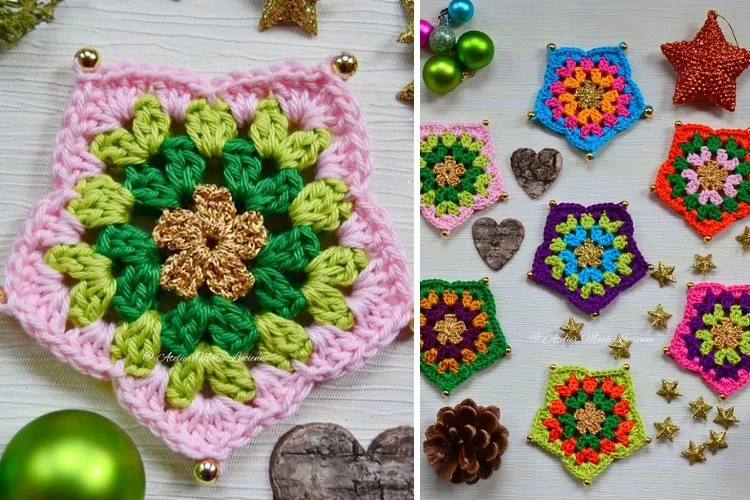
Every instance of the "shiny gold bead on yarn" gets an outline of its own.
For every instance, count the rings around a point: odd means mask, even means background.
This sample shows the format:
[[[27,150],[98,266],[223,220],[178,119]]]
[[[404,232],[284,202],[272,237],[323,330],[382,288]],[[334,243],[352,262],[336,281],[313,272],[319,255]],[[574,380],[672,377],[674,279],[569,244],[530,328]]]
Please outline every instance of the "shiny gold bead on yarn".
[[[629,206],[629,202],[625,200],[620,203],[620,204],[623,208],[627,209]]]
[[[533,277],[533,273],[532,271],[528,271],[527,274],[527,278],[530,279]]]
[[[652,441],[651,437],[649,436],[648,435],[645,439],[645,443],[648,444],[650,444]]]
[[[584,479],[583,484],[586,486],[590,486],[591,484],[591,480],[587,480],[589,479],[585,480]]]
[[[527,118],[530,120],[532,120],[536,117],[536,113],[533,111],[529,111],[527,114]]]
[[[709,243],[712,239],[712,237],[710,236],[706,236],[703,238],[704,242]]]
[[[550,371],[554,371],[557,367],[555,363],[549,365],[549,369]]]
[[[74,59],[76,63],[83,72],[92,72],[97,70],[100,63],[100,56],[97,50],[92,48],[82,48],[76,52]]]
[[[630,366],[630,365],[626,363],[622,367],[624,370],[629,371],[631,367]]]
[[[331,62],[331,67],[334,73],[338,75],[342,80],[347,80],[353,76],[357,72],[358,66],[357,58],[352,53],[344,52],[339,55],[334,57]]]
[[[550,52],[555,51],[557,47],[555,43],[548,43],[546,47],[546,49]]]
[[[443,390],[441,394],[443,398],[448,398],[450,396],[450,392],[446,390]]]
[[[195,479],[203,484],[212,484],[219,478],[219,465],[217,461],[213,459],[205,459],[196,462],[193,469],[193,472]]]
[[[674,127],[677,128],[682,125],[683,125],[683,122],[679,120],[676,120],[674,123]]]
[[[490,123],[490,121],[486,119],[482,121],[482,125],[486,127],[489,127]]]
[[[669,346],[664,346],[662,350],[663,354],[668,355],[670,354],[670,350]]]
[[[449,235],[449,231],[447,230],[442,230],[441,232],[441,236],[444,237],[448,237]]]
[[[585,159],[588,161],[592,161],[594,158],[594,154],[592,152],[588,152],[587,154],[586,152]]]
[[[490,281],[489,277],[485,276],[484,278],[483,276],[481,280],[484,285],[489,285]]]
[[[624,51],[628,50],[628,44],[624,41],[619,44],[619,48]]]
[[[513,352],[512,351],[511,347],[507,347],[505,351],[506,356],[507,355],[509,355]]]
[[[652,192],[654,192],[656,189],[656,185],[654,184],[652,184],[649,186],[649,190]]]
[[[724,394],[719,394],[719,399],[723,401],[727,399],[727,396]]]
[[[695,284],[691,281],[689,281],[686,283],[686,287],[689,289],[693,287],[694,285]]]
[[[526,440],[530,443],[534,441],[534,437],[531,435],[527,435]]]
[[[644,110],[643,114],[644,118],[651,118],[653,115],[653,107],[649,106],[647,106]]]
[[[500,196],[500,200],[502,201],[506,201],[508,200],[510,195],[506,192],[502,192]]]
[[[600,314],[599,312],[593,312],[592,314],[591,312],[591,317],[594,319],[598,318]]]
[[[552,207],[556,206],[557,204],[556,200],[553,199],[548,202],[548,204],[551,208]]]

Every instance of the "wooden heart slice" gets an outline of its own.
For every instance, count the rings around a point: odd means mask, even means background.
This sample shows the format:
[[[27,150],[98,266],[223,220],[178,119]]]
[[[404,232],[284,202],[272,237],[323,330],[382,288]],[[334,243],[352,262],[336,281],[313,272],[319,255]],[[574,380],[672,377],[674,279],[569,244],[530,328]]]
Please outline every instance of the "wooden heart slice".
[[[499,224],[491,218],[484,217],[476,220],[472,227],[472,235],[475,246],[480,256],[491,269],[496,270],[501,269],[513,256],[519,249],[525,235],[525,231],[521,222],[515,219],[505,219]]]
[[[551,185],[557,178],[561,170],[563,161],[561,153],[553,148],[546,148],[537,153],[533,150],[528,148],[522,148],[514,151],[511,157],[511,168],[519,184],[526,193],[533,199],[542,195]]]

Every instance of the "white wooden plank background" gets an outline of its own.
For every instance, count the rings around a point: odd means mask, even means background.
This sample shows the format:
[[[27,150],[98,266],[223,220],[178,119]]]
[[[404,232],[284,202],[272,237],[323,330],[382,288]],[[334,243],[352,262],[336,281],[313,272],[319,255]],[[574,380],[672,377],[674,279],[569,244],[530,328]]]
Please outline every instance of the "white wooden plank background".
[[[410,262],[413,254],[412,163],[413,108],[396,101],[393,94],[412,78],[412,47],[394,42],[405,25],[405,16],[397,0],[322,1],[318,6],[319,36],[310,39],[298,29],[280,28],[261,33],[256,29],[264,1],[260,0],[183,0],[178,2],[146,0],[68,0],[58,8],[56,23],[40,26],[13,49],[0,54],[0,265],[5,263],[11,245],[33,204],[52,189],[50,170],[55,136],[73,87],[71,65],[73,53],[84,45],[98,48],[106,61],[129,59],[182,66],[209,77],[251,66],[259,66],[292,58],[315,65],[342,49],[353,51],[359,59],[359,72],[349,83],[359,100],[372,138],[375,169],[370,186],[392,218]],[[146,469],[148,498],[269,498],[268,461],[276,440],[293,426],[309,422],[336,422],[350,429],[365,447],[383,429],[412,422],[412,391],[403,382],[412,378],[412,342],[397,342],[384,349],[360,371],[317,388],[294,416],[262,433],[257,439],[233,454],[220,481],[212,487],[198,487],[190,477],[191,462],[174,453],[117,405],[109,383],[94,381],[55,359],[23,332],[13,319],[0,318],[0,449],[27,422],[44,413],[63,408],[83,408],[101,413],[123,427],[132,436],[142,455]]]
[[[499,404],[505,425],[510,429],[511,442],[497,476],[470,487],[452,485],[437,478],[421,454],[422,499],[478,498],[736,498],[750,486],[748,475],[736,472],[746,465],[750,440],[750,389],[741,390],[728,400],[742,422],[727,433],[728,448],[691,467],[679,454],[691,439],[702,442],[717,425],[691,420],[687,402],[702,394],[714,405],[719,401],[696,375],[681,370],[661,353],[682,315],[687,281],[702,279],[691,271],[694,253],[712,253],[718,269],[709,278],[726,283],[750,282],[750,252],[743,254],[734,238],[749,221],[735,225],[706,245],[685,223],[650,194],[648,189],[670,146],[674,119],[720,127],[750,127],[750,71],[740,78],[737,112],[670,104],[676,75],[658,47],[663,42],[691,39],[703,23],[711,7],[731,20],[741,45],[750,46],[750,2],[681,0],[620,2],[556,0],[525,2],[475,0],[476,14],[470,24],[458,31],[477,29],[489,33],[497,46],[493,64],[446,98],[428,94],[423,86],[421,120],[456,121],[489,119],[510,201],[484,211],[483,216],[519,218],[526,227],[526,239],[515,258],[498,273],[487,268],[477,255],[471,237],[471,220],[444,240],[422,219],[421,224],[421,276],[473,280],[488,275],[499,307],[500,321],[514,353],[457,388],[447,400],[422,376],[419,434],[434,420],[437,409],[472,396],[479,404]],[[642,339],[633,345],[631,360],[638,406],[650,434],[654,436],[653,422],[670,415],[681,428],[674,443],[655,442],[604,471],[588,489],[572,477],[553,456],[525,442],[532,418],[543,399],[548,364],[580,364],[596,369],[618,366],[606,346],[617,333]],[[550,199],[586,203],[629,200],[639,245],[647,260],[677,265],[678,286],[660,289],[655,281],[648,277],[611,304],[595,322],[572,310],[562,298],[544,288],[525,282],[534,252],[539,243]],[[641,122],[600,150],[596,161],[588,163],[561,138],[526,120],[543,78],[547,43],[586,48],[617,43],[626,40],[635,78],[655,112],[653,120]],[[518,147],[556,147],[565,157],[561,176],[544,197],[532,202],[521,190],[510,171],[509,156]],[[578,320],[585,319],[584,336],[599,336],[599,342],[562,345],[532,341],[534,335],[554,337],[571,312]],[[645,313],[659,302],[672,314],[669,333],[651,329]],[[655,393],[662,378],[677,379],[685,396],[668,404]],[[444,0],[422,0],[421,17],[432,19],[448,3]],[[422,64],[430,55],[422,50]]]

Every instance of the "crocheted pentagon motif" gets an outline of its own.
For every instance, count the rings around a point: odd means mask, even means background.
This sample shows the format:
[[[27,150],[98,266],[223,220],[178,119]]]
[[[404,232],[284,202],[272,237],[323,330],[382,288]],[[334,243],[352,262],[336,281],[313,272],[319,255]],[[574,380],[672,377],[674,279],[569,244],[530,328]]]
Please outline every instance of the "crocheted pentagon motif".
[[[704,125],[694,124],[685,124],[677,126],[667,160],[659,168],[653,190],[662,201],[682,216],[691,227],[704,237],[712,237],[730,226],[733,222],[750,214],[750,132],[743,129],[726,129],[714,130]]]
[[[505,355],[508,345],[498,321],[494,299],[490,290],[482,281],[458,281],[454,282],[433,279],[420,281],[420,369],[438,388],[449,392],[461,383]]]
[[[560,458],[566,469],[576,477],[584,481],[590,481],[614,461],[625,457],[647,444],[647,433],[635,405],[635,395],[632,378],[624,368],[591,372],[585,368],[577,366],[563,366],[552,370],[547,385],[545,403],[535,415],[530,432],[530,440],[552,454]]]
[[[622,204],[606,203],[587,206],[571,203],[560,203],[552,206],[545,225],[543,242],[536,251],[531,274],[532,279],[564,295],[568,301],[586,313],[598,313],[622,292],[635,284],[646,275],[649,266],[638,249],[634,237],[633,221]]]
[[[693,285],[688,291],[683,319],[677,328],[669,345],[669,355],[682,367],[699,374],[710,388],[720,395],[728,396],[748,383],[750,379],[750,285],[723,285],[716,283],[704,282]]]
[[[630,66],[624,51],[618,47],[601,47],[586,51],[577,48],[565,47],[550,51],[542,87],[536,99],[533,120],[538,121],[550,129],[565,136],[567,140],[577,148],[593,154],[618,133],[625,130],[641,118],[647,106],[637,85],[632,79]]]
[[[404,256],[388,218],[366,189],[371,169],[369,140],[356,102],[344,83],[325,67],[309,68],[293,63],[233,74],[206,81],[183,70],[119,63],[91,73],[78,72],[75,93],[65,114],[54,157],[54,192],[36,205],[13,249],[6,269],[8,302],[4,307],[31,335],[77,369],[98,378],[112,379],[119,401],[172,448],[191,458],[223,460],[265,427],[294,412],[316,383],[340,376],[362,364],[396,336],[410,318],[410,282]]]
[[[491,205],[499,200],[503,191],[503,183],[500,171],[495,163],[493,142],[486,126],[479,124],[459,124],[448,126],[433,123],[421,124],[420,163],[420,203],[422,215],[436,228],[449,232],[461,224],[475,212]]]

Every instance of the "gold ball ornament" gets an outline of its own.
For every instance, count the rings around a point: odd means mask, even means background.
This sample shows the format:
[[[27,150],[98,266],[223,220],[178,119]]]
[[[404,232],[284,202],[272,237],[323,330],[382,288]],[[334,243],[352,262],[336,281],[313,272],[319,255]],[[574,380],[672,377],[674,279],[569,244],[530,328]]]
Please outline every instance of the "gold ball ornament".
[[[352,53],[345,52],[335,56],[331,62],[331,67],[334,73],[342,79],[347,80],[356,74],[358,67],[358,63],[357,59]]]
[[[92,48],[82,48],[76,52],[74,59],[76,63],[83,72],[93,72],[97,70],[100,63],[100,56],[97,50]]]
[[[218,461],[212,459],[204,459],[196,462],[193,469],[193,473],[196,480],[203,484],[213,484],[218,478],[220,473]]]
[[[619,48],[624,51],[628,50],[628,44],[624,41],[619,44]]]
[[[505,354],[508,355],[512,354],[512,351],[511,347],[507,347],[505,351]]]
[[[677,128],[682,125],[683,125],[683,122],[679,120],[676,120],[674,123],[674,127]]]
[[[527,118],[530,120],[531,120],[535,119],[536,115],[537,114],[533,111],[529,111],[527,114]]]
[[[594,158],[594,154],[592,152],[588,152],[587,154],[586,152],[585,159],[588,161],[592,161]]]
[[[551,52],[555,51],[557,47],[555,43],[548,43],[546,47],[547,51]]]
[[[442,230],[441,232],[441,236],[444,237],[448,237],[449,235],[449,231],[447,230]]]
[[[502,192],[500,196],[500,200],[502,201],[506,201],[508,200],[510,196],[509,193],[505,192]]]
[[[481,280],[484,285],[489,285],[490,281],[489,277],[486,276],[481,279]]]
[[[653,107],[649,106],[645,108],[643,114],[644,118],[651,118],[653,115],[653,111],[654,113]]]

